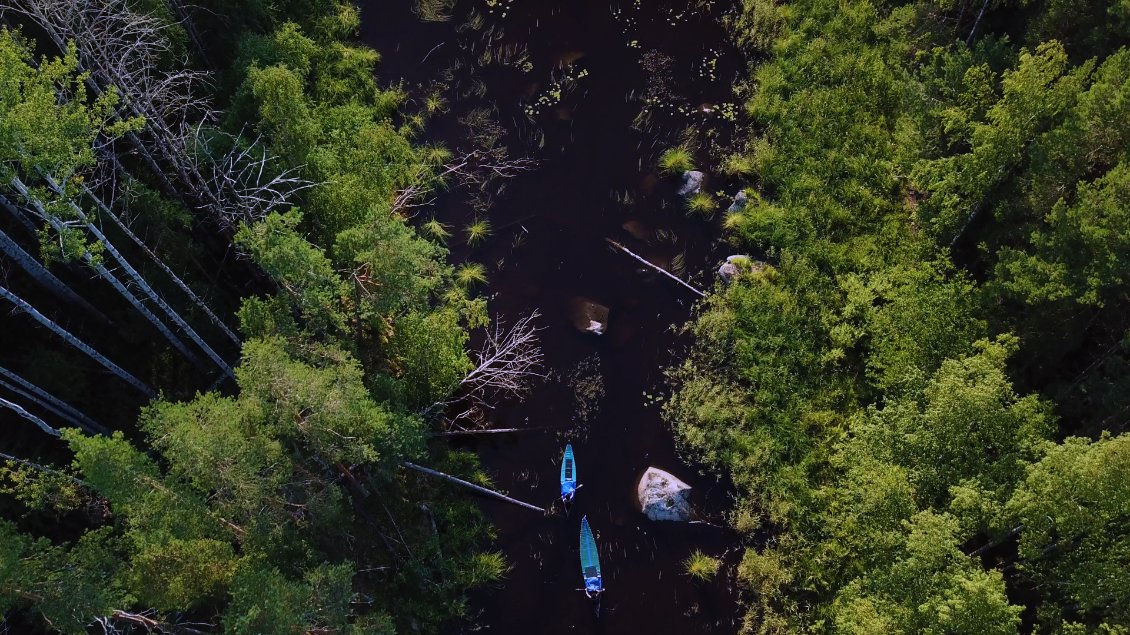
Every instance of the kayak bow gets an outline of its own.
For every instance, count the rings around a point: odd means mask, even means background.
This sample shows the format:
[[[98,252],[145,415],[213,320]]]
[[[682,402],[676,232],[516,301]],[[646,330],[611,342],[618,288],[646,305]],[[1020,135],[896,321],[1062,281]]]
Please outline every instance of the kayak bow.
[[[564,503],[572,502],[577,488],[576,467],[572,448],[571,444],[567,444],[564,453],[561,466],[560,479],[560,484],[561,498]]]

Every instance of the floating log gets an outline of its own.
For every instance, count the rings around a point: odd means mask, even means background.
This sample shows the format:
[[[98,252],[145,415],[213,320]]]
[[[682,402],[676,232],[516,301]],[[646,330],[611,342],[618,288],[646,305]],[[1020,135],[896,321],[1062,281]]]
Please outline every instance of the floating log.
[[[405,467],[455,483],[471,489],[478,492],[501,500],[545,514],[546,510],[528,503],[510,497],[493,490],[480,486],[450,475],[405,461],[401,464]]]
[[[546,429],[543,427],[521,427],[519,428],[485,429],[477,430],[459,430],[438,432],[433,434],[433,436],[443,437],[456,436],[490,434],[511,433]]]
[[[648,267],[668,277],[701,297],[707,296],[704,292],[690,285],[678,277],[664,269],[653,264],[628,249],[624,246],[610,238],[606,238],[606,241],[615,248],[633,258]]]

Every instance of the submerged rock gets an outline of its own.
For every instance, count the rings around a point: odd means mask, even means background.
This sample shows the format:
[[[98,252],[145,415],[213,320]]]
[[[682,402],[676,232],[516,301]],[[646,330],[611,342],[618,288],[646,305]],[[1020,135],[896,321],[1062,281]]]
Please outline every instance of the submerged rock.
[[[677,194],[685,196],[696,193],[700,191],[706,175],[702,172],[693,170],[682,173],[682,184]]]
[[[581,297],[577,297],[570,300],[569,307],[570,318],[575,328],[582,332],[591,333],[602,335],[607,328],[609,312],[609,308],[590,299]]]
[[[735,213],[743,211],[748,203],[748,197],[744,190],[740,190],[734,197],[731,205],[725,210],[729,213]]]
[[[622,228],[634,238],[638,240],[645,241],[651,238],[653,233],[647,225],[637,220],[629,220],[621,225]]]
[[[688,521],[692,518],[689,497],[691,487],[666,471],[650,466],[637,483],[637,495],[642,511],[653,521]]]

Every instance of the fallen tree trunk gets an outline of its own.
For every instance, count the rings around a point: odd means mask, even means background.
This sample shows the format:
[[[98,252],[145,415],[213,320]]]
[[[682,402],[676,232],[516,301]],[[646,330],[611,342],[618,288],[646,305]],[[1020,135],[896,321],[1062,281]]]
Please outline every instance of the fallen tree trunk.
[[[692,286],[678,277],[664,269],[655,265],[631,251],[619,243],[607,237],[606,241],[612,246],[618,250],[633,258],[642,264],[666,276],[701,297],[707,296],[704,292]]]
[[[480,486],[450,475],[405,461],[402,465],[408,468],[458,484],[483,494],[523,507],[546,514],[546,510],[528,503],[510,497],[493,490]]]
[[[479,430],[461,430],[437,432],[433,436],[443,437],[452,436],[477,435],[486,434],[514,433],[518,432],[539,430],[546,429],[543,427],[523,427],[521,428],[485,429]]]

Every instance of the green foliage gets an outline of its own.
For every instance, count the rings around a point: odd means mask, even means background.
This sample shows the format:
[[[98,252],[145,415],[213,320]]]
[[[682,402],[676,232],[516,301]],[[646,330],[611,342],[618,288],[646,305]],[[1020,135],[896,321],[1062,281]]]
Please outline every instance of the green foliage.
[[[696,580],[708,582],[715,578],[720,568],[721,564],[720,559],[709,556],[705,554],[700,550],[695,550],[684,562],[684,568],[687,575]]]
[[[11,496],[30,510],[59,514],[74,510],[80,507],[86,499],[85,493],[79,483],[65,473],[54,471],[47,471],[8,460],[0,460],[0,495]]]
[[[958,549],[957,522],[951,517],[923,511],[908,521],[902,531],[904,543],[894,551],[891,566],[876,569],[847,585],[835,600],[830,614],[837,633],[875,634],[895,632],[944,633],[991,633],[1004,635],[1018,632],[1020,607],[1010,605],[1005,595],[1003,576],[997,571],[987,572]]]
[[[349,290],[334,270],[332,264],[323,251],[308,241],[297,229],[302,217],[298,211],[294,210],[282,214],[273,213],[254,225],[242,227],[236,236],[236,242],[249,252],[259,265],[278,282],[281,288],[287,292],[299,309],[308,328],[317,334],[344,330],[347,318],[341,311],[341,299],[348,296]]]
[[[1030,467],[1006,509],[1012,521],[1023,526],[1019,547],[1027,576],[1053,602],[1057,594],[1064,594],[1075,607],[1075,615],[1111,625],[1125,625],[1130,618],[1130,605],[1125,590],[1130,582],[1130,569],[1127,558],[1130,553],[1130,537],[1124,527],[1127,506],[1130,500],[1130,438],[1124,434],[1117,436],[1106,435],[1095,441],[1069,437],[1061,444],[1048,444],[1046,456]],[[1048,626],[1056,626],[1058,621],[1070,614],[1056,615],[1050,612],[1056,619]]]
[[[785,5],[749,0],[729,23],[738,42],[764,56],[740,90],[750,124],[722,154],[722,171],[754,191],[746,208],[723,219],[730,243],[744,250],[764,249],[773,265],[720,287],[701,305],[690,330],[697,340],[686,360],[669,372],[676,390],[663,409],[686,451],[731,475],[740,495],[730,522],[743,533],[769,531],[770,543],[761,554],[747,550],[737,577],[751,593],[745,625],[751,632],[1012,633],[1026,607],[1044,632],[1099,632],[1127,622],[1114,588],[1125,586],[1125,524],[1114,527],[1113,512],[1124,498],[1114,449],[1127,408],[1130,322],[1125,291],[1127,180],[1130,50],[1115,50],[1126,24],[1119,6],[1067,1],[1028,7],[1017,31],[992,33],[1009,9],[1004,3],[987,3],[983,16],[958,2],[849,3],[805,0]],[[1085,431],[1100,441],[1049,441]]]
[[[682,146],[666,149],[659,158],[658,165],[659,169],[662,174],[669,175],[680,174],[687,171],[694,170],[694,159],[689,149]]]
[[[467,244],[473,246],[478,244],[487,239],[492,233],[491,223],[488,219],[477,217],[464,228]]]
[[[714,196],[709,193],[700,191],[688,197],[686,204],[689,211],[695,214],[708,217],[712,215],[718,208],[718,204]]]
[[[476,285],[486,284],[488,280],[485,267],[481,263],[468,262],[457,267],[454,276],[455,282],[466,289]]]

